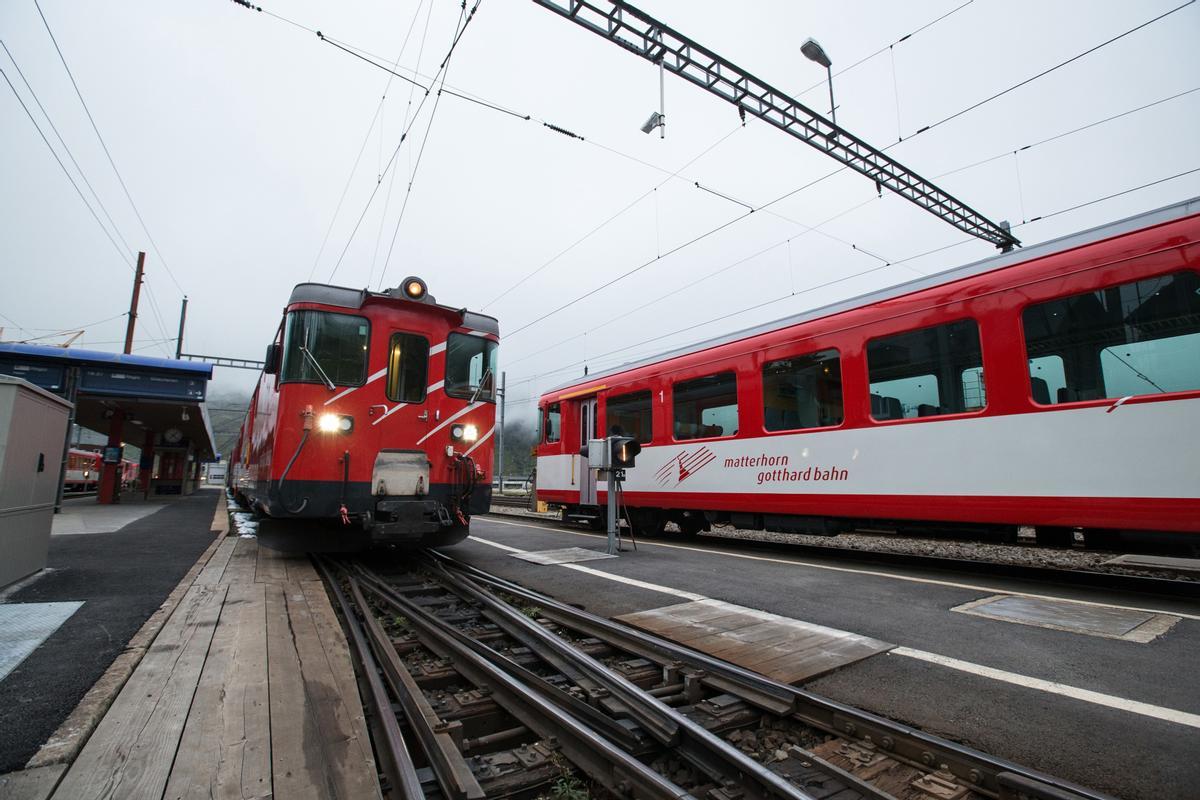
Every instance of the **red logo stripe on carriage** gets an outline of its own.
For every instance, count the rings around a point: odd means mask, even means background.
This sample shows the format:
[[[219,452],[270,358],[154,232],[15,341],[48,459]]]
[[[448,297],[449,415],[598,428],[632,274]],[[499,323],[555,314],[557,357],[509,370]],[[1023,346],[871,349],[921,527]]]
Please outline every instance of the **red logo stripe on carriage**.
[[[656,481],[661,485],[666,486],[672,483],[678,485],[699,470],[716,459],[715,455],[707,446],[703,446],[690,453],[686,451],[682,452],[662,466],[655,474]]]

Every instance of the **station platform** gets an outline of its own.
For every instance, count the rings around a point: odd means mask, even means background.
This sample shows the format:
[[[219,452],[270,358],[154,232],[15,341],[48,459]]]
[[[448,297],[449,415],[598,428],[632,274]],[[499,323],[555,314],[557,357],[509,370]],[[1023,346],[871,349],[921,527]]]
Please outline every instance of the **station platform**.
[[[317,573],[306,556],[287,556],[259,546],[256,538],[229,535],[223,493],[208,490],[189,498],[177,498],[115,533],[55,536],[61,540],[96,541],[120,535],[162,533],[185,522],[175,518],[186,507],[192,528],[202,519],[204,546],[163,602],[74,710],[16,772],[0,776],[0,797],[4,800],[195,797],[379,798],[376,770],[347,645]],[[0,731],[28,725],[29,718],[0,718]],[[0,690],[14,698],[22,687],[9,689],[4,681]]]
[[[604,535],[521,519],[476,516],[469,540],[444,551],[450,556],[596,614],[625,621],[762,672],[784,667],[800,676],[785,678],[814,692],[1126,800],[1197,797],[1200,769],[1194,755],[1200,736],[1200,685],[1194,679],[1195,654],[1200,651],[1200,611],[1192,601],[947,572],[741,551],[727,540],[662,538],[638,541],[638,549],[606,559]],[[833,669],[803,669],[805,661],[838,656]],[[592,552],[588,557],[565,557],[569,548]]]

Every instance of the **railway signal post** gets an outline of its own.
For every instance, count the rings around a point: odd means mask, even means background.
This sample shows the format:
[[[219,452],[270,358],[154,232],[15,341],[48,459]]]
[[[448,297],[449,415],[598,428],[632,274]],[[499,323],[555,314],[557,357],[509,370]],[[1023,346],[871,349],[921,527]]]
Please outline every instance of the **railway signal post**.
[[[590,440],[585,452],[590,468],[597,470],[597,478],[607,481],[607,546],[606,551],[608,555],[618,555],[619,514],[619,500],[621,485],[625,478],[625,469],[634,467],[637,455],[642,447],[635,438],[615,433],[604,439],[594,439]]]

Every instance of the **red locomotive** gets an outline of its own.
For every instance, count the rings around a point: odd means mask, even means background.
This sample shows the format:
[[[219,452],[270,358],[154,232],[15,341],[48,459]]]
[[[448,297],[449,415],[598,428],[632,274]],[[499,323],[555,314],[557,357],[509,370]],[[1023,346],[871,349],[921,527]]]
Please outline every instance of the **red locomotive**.
[[[1069,544],[1078,526],[1089,545],[1110,546],[1122,538],[1173,538],[1195,543],[1200,530],[1200,451],[1189,440],[1200,414],[1200,198],[949,271],[573,381],[540,397],[537,496],[577,518],[597,520],[606,492],[578,456],[581,443],[618,427],[644,444],[636,468],[629,470],[623,493],[635,526],[653,531],[672,521],[689,534],[723,521],[745,528],[831,534],[867,523],[986,532],[1016,538],[1018,525],[1034,526],[1042,543]]]
[[[283,535],[299,534],[306,520],[319,531],[315,546],[336,548],[362,540],[432,546],[455,543],[466,537],[471,514],[489,509],[494,425],[498,323],[493,317],[437,304],[419,278],[407,278],[399,288],[379,293],[314,283],[297,284],[290,297],[231,458],[230,484],[239,500],[270,520],[289,521],[273,527]]]

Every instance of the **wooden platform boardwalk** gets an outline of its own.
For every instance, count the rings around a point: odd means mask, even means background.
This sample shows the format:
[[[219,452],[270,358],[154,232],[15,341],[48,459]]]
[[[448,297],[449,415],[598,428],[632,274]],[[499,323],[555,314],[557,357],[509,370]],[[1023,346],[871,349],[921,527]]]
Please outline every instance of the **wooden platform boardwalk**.
[[[319,577],[306,556],[286,555],[259,546],[256,539],[229,537],[220,542],[55,790],[55,800],[218,798],[380,798],[377,773],[347,645]]]

